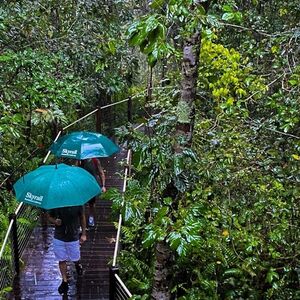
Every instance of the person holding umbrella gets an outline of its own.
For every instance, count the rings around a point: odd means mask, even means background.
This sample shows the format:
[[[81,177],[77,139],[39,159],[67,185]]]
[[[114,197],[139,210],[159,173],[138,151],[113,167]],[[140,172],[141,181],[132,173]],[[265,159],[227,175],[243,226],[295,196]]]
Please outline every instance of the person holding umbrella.
[[[120,148],[106,136],[96,132],[82,131],[75,131],[58,138],[51,146],[49,150],[58,158],[67,158],[77,160],[77,165],[82,167],[95,177],[101,187],[102,192],[106,192],[105,181],[105,174],[100,163],[99,158],[108,157],[115,153],[119,152]],[[89,214],[88,224],[91,228],[95,226],[95,204],[96,198],[94,197],[89,202],[89,209],[88,216]]]
[[[64,164],[56,164],[54,165],[43,165],[21,177],[13,186],[17,201],[46,210],[48,220],[55,225],[54,241],[53,246],[55,255],[59,262],[59,267],[62,277],[62,282],[58,288],[59,294],[66,294],[68,290],[67,273],[67,268],[66,261],[74,261],[78,275],[82,274],[82,267],[80,263],[80,244],[86,240],[86,223],[84,210],[84,206],[87,201],[93,197],[101,194],[101,190],[95,178],[88,172],[81,168]],[[79,238],[79,230],[81,224],[82,233]]]
[[[105,181],[105,174],[100,162],[98,158],[88,158],[90,159],[85,159],[80,162],[81,166],[91,174],[94,176],[102,190],[102,192],[106,192]],[[89,202],[88,200],[88,226],[90,227],[94,227],[95,225],[95,205],[97,197],[93,197]]]
[[[62,277],[62,281],[57,291],[61,294],[66,294],[69,290],[67,275],[67,261],[73,261],[78,275],[82,275],[83,269],[80,263],[80,245],[86,241],[86,230],[85,232],[86,224],[85,215],[83,206],[73,206],[69,207],[63,207],[54,209],[47,211],[48,219],[55,227],[53,246],[54,253],[59,265],[59,269]],[[79,238],[79,229],[81,225],[82,231]]]

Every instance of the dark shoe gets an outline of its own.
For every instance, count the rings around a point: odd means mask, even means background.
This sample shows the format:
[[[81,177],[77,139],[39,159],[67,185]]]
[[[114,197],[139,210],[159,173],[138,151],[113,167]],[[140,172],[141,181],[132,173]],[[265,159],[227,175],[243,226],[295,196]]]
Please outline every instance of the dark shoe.
[[[81,264],[79,263],[77,264],[75,264],[76,271],[79,276],[81,276],[83,273],[83,268]]]
[[[69,282],[62,281],[61,285],[58,287],[58,292],[61,294],[65,294],[67,293],[69,288],[68,283]]]
[[[85,230],[89,232],[95,231],[96,227],[94,226],[90,226]]]

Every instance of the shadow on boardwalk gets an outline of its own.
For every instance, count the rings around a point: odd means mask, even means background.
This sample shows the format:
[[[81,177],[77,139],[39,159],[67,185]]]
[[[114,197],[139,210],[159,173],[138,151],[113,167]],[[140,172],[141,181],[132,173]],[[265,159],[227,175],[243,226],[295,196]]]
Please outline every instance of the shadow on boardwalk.
[[[61,282],[61,278],[57,262],[54,256],[52,244],[53,239],[54,227],[50,226],[38,227],[34,230],[22,259],[24,263],[19,280],[15,283],[14,292],[10,299],[35,300],[78,299],[86,300],[90,299],[109,300],[109,263],[112,259],[114,251],[116,232],[111,215],[111,201],[103,200],[99,199],[96,205],[96,223],[95,230],[87,232],[87,241],[81,246],[81,260],[84,270],[83,276],[77,276],[74,265],[68,264],[69,284],[70,288],[67,296],[60,296],[57,290],[57,288]],[[117,174],[123,171],[118,162],[125,158],[126,152],[122,151],[117,155],[108,159],[102,159],[101,162],[106,173],[106,184],[107,188],[114,187],[121,189],[122,185],[122,178]]]

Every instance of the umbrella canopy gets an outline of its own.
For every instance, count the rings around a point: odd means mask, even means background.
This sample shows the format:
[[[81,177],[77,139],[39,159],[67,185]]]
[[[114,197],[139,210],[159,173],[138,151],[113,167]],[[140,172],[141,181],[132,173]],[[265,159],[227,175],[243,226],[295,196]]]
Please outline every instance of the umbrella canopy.
[[[80,167],[70,166],[63,164],[59,164],[55,165],[44,165],[26,174],[22,177],[13,185],[17,200],[31,205],[45,209],[49,209],[61,207],[75,206],[82,205],[95,196],[99,195],[101,192],[100,186],[92,175],[88,172]]]
[[[100,157],[107,157],[112,155],[120,150],[118,146],[108,138],[100,133],[92,132],[80,131],[76,131],[61,137],[55,142],[51,145],[50,150],[55,156],[60,157],[71,158],[80,160],[89,158]]]

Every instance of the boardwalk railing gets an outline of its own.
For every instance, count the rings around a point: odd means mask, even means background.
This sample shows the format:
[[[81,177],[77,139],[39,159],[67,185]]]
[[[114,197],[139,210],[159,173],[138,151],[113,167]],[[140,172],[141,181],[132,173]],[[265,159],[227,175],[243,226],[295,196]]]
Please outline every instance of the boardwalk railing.
[[[9,226],[2,244],[0,252],[0,298],[3,299],[1,293],[5,293],[6,291],[11,285],[14,279],[19,275],[21,266],[20,265],[20,259],[26,247],[33,229],[39,217],[39,210],[33,207],[25,205],[21,203],[17,208],[16,211],[9,216]]]
[[[120,240],[122,221],[122,216],[123,215],[119,214],[117,233],[114,253],[112,265],[110,269],[110,300],[124,300],[131,299],[132,295],[127,288],[121,279],[118,275],[119,269],[117,265],[117,259],[120,247]],[[124,195],[126,190],[127,182],[128,177],[130,173],[131,161],[131,150],[128,150],[124,172],[124,177],[122,190],[123,202],[124,204]]]
[[[121,229],[122,225],[122,214],[119,214],[117,233],[114,254],[113,261],[112,265],[110,269],[110,300],[124,300],[131,299],[132,295],[126,286],[118,275],[119,269],[117,262],[118,255],[120,248]],[[129,149],[127,153],[126,161],[124,169],[124,175],[122,191],[123,202],[122,205],[123,205],[125,200],[124,197],[126,190],[128,178],[130,176],[131,168],[131,163],[132,151]],[[141,124],[133,129],[137,130],[145,124]]]

